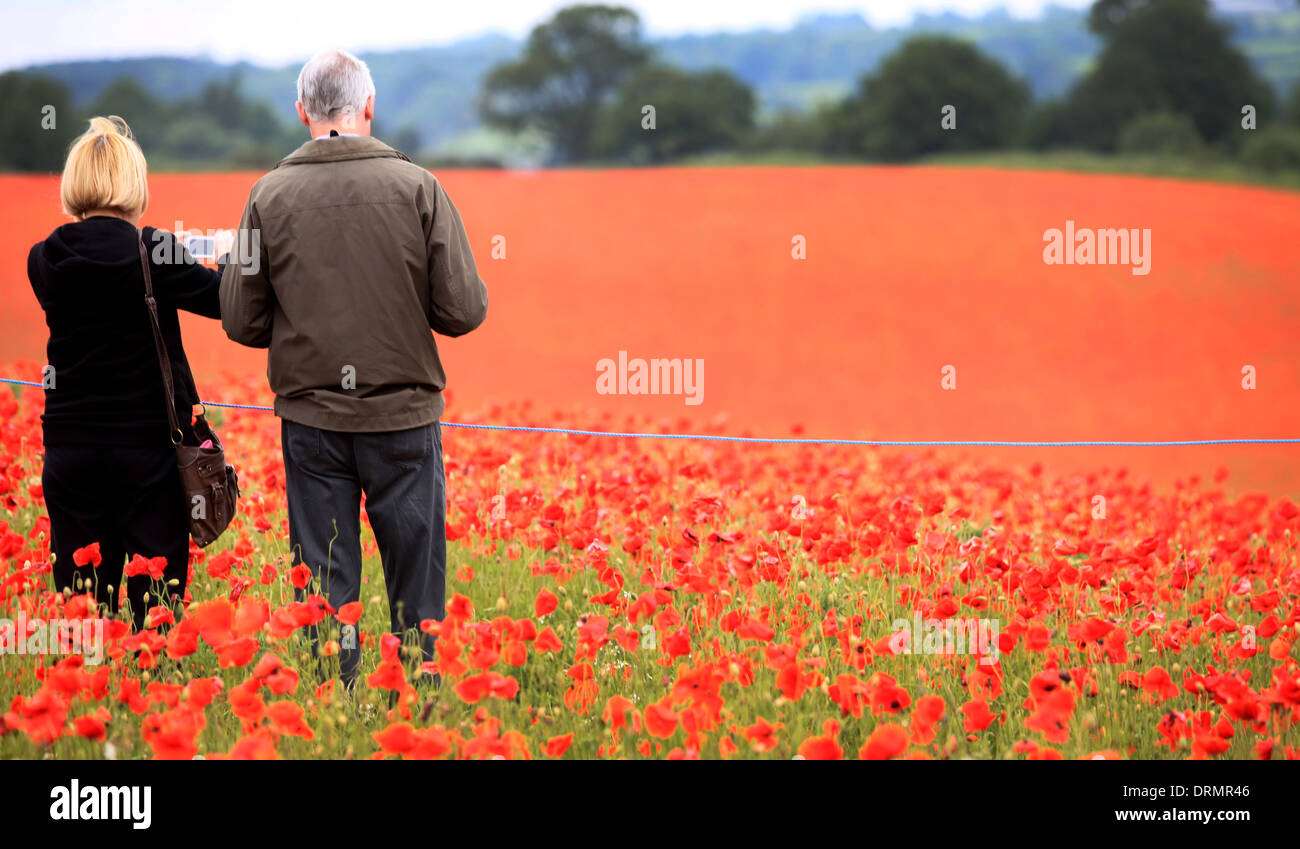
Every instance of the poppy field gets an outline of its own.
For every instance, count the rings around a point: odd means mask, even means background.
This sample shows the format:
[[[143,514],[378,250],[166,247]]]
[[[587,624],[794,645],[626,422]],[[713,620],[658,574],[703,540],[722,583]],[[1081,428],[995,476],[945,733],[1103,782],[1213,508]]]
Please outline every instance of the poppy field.
[[[1294,445],[1157,448],[882,448],[571,435],[457,428],[456,424],[526,425],[623,432],[904,439],[1098,440],[1300,436],[1300,251],[1292,245],[1300,194],[1139,178],[905,168],[449,172],[442,178],[465,218],[492,301],[482,332],[440,343],[450,381],[443,437],[448,485],[448,607],[433,663],[422,667],[387,630],[388,610],[374,538],[365,530],[366,579],[360,604],[333,611],[289,557],[278,419],[258,410],[211,408],[245,493],[233,528],[209,549],[192,548],[184,617],[156,608],[144,632],[106,623],[102,658],[0,651],[0,758],[555,758],[1300,759],[1300,453]],[[40,390],[0,390],[0,620],[85,620],[85,598],[52,593],[41,478]],[[40,381],[44,328],[23,273],[26,250],[59,223],[56,178],[1,177],[10,204],[0,210],[0,376]],[[214,322],[185,317],[186,344],[206,399],[265,405],[264,354],[228,343]],[[1043,264],[1042,232],[1067,222],[1152,228],[1152,271]],[[154,176],[148,224],[217,227],[235,221],[254,175]],[[598,395],[595,364],[620,352],[705,361],[703,404],[668,396]],[[362,642],[362,677],[355,693],[334,682],[339,626],[356,624]],[[301,629],[315,623],[335,633],[321,662],[311,657]],[[980,623],[989,639],[956,640],[933,624]],[[941,386],[941,368],[955,367],[956,391]],[[1243,389],[1242,366],[1258,373],[1258,389]],[[791,256],[793,236],[805,237],[806,259]],[[127,569],[146,573],[159,565],[139,557]]]

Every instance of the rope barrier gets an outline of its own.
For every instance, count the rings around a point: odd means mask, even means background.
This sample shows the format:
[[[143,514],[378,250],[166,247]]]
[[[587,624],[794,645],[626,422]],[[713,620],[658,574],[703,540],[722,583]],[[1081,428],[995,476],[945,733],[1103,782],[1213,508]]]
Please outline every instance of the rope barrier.
[[[1300,438],[1237,438],[1152,441],[1132,440],[1025,441],[993,440],[880,440],[817,438],[748,437],[707,434],[647,433],[602,431],[548,427],[444,422],[441,426],[477,430],[506,431],[642,439],[661,439],[715,441],[754,444],[831,445],[882,447],[1174,447],[1220,445],[1300,444]],[[273,407],[203,401],[204,406],[273,412]],[[41,383],[0,377],[0,383],[39,388],[44,388]]]

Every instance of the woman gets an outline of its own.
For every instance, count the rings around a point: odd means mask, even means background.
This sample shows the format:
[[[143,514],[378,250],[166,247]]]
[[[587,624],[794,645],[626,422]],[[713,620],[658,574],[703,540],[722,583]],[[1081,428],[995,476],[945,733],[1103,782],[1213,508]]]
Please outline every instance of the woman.
[[[161,328],[173,366],[178,422],[190,423],[193,398],[183,375],[184,356],[177,309],[219,319],[219,271],[199,265],[170,232],[137,225],[149,202],[145,157],[122,118],[92,118],[89,130],[73,142],[62,174],[62,210],[73,218],[29,251],[28,276],[49,328],[46,404],[42,419],[45,449],[43,489],[51,525],[52,569],[56,588],[66,593],[90,593],[116,615],[126,559],[136,556],[166,559],[161,582],[145,574],[126,578],[127,595],[135,628],[143,628],[148,609],[160,603],[159,586],[165,584],[166,600],[183,599],[188,575],[188,517],[169,426],[161,371],[147,307],[138,241],[144,237]]]

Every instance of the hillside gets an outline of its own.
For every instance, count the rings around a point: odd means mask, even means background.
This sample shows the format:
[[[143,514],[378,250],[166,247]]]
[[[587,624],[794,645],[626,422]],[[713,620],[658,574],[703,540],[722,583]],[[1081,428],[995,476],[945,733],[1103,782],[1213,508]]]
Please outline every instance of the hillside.
[[[679,36],[651,40],[665,60],[689,68],[724,66],[754,87],[764,116],[783,109],[804,110],[816,102],[837,98],[906,38],[919,33],[947,33],[971,39],[1027,81],[1037,97],[1061,94],[1092,60],[1098,45],[1085,26],[1085,12],[1051,7],[1038,19],[1018,19],[1001,9],[971,18],[950,14],[918,17],[907,27],[877,29],[856,14],[807,17],[789,29]],[[522,46],[518,41],[496,34],[445,46],[362,54],[372,69],[380,94],[381,120],[386,131],[413,131],[426,151],[483,148],[493,142],[481,127],[476,105],[481,77],[494,64],[515,57]],[[31,68],[66,83],[78,105],[89,102],[110,82],[124,75],[135,79],[154,95],[168,100],[195,94],[208,81],[239,75],[246,94],[271,103],[287,122],[291,116],[297,66],[265,68],[245,63],[225,64],[200,58],[156,57],[125,60],[60,63]],[[1300,8],[1282,0],[1267,0],[1252,11],[1218,10],[1221,17],[1233,26],[1235,40],[1279,93],[1300,79]]]

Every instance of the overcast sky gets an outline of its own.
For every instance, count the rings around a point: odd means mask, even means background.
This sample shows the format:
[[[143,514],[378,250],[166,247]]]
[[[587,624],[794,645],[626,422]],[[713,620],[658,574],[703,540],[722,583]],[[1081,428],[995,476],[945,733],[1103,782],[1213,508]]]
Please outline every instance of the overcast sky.
[[[161,0],[3,0],[0,6],[0,68],[5,69],[54,61],[160,55],[208,56],[223,61],[244,60],[273,65],[302,60],[327,45],[357,52],[444,44],[494,31],[519,38],[570,0],[378,0],[368,5],[349,0],[212,0],[190,3]],[[879,27],[904,24],[915,12],[950,11],[974,15],[1000,6],[1021,17],[1038,15],[1048,0],[718,0],[633,0],[622,3],[637,9],[650,36],[787,27],[801,17],[812,13],[857,11]],[[1090,0],[1055,0],[1055,5],[1085,7]]]

